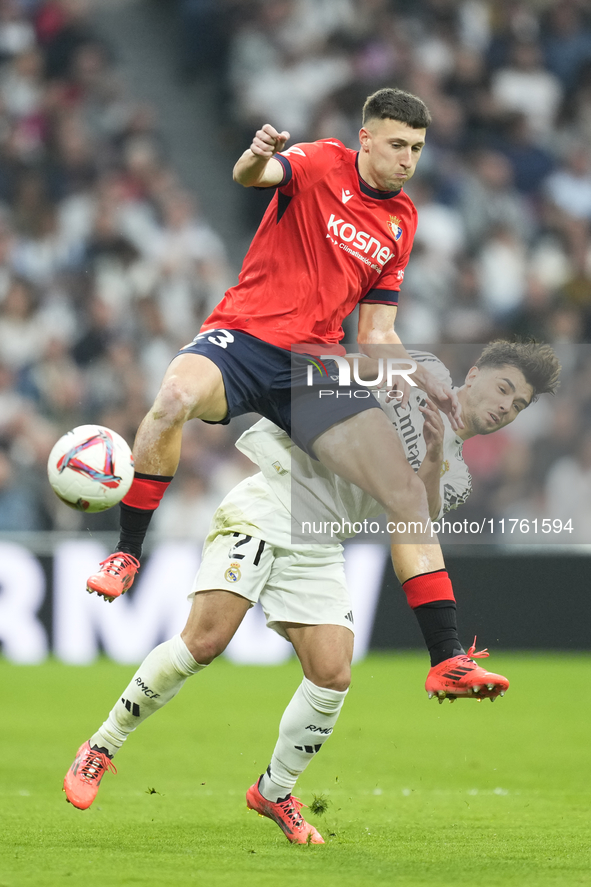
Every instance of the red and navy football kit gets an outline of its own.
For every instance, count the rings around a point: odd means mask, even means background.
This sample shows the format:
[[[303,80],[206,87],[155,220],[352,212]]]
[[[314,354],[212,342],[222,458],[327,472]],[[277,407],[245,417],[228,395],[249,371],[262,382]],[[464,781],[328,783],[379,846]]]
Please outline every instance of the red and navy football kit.
[[[379,192],[360,179],[357,167],[357,153],[334,140],[323,140],[318,142],[293,146],[282,154],[275,155],[284,168],[284,176],[245,257],[238,284],[230,289],[202,326],[202,331],[214,328],[238,329],[285,349],[297,343],[335,344],[343,337],[342,322],[360,302],[397,304],[400,286],[412,246],[417,220],[416,208],[404,192]]]
[[[296,145],[276,156],[285,171],[245,258],[237,285],[229,289],[186,351],[206,355],[218,365],[223,375],[229,409],[227,419],[245,412],[257,411],[285,429],[296,443],[309,452],[312,439],[341,418],[377,406],[374,398],[336,397],[322,401],[322,410],[315,409],[309,391],[299,391],[306,396],[306,408],[298,411],[306,417],[305,428],[291,429],[291,390],[307,369],[310,363],[293,357],[290,347],[301,344],[323,346],[332,353],[343,335],[342,322],[359,303],[397,305],[399,289],[412,247],[417,220],[416,209],[404,191],[384,192],[374,189],[359,177],[356,153],[334,139]]]

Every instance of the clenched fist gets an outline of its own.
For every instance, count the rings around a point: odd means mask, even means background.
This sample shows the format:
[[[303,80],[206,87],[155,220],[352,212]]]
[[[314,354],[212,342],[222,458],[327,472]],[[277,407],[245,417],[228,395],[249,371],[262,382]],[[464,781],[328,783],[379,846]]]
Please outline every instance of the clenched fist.
[[[279,133],[271,124],[265,124],[261,129],[257,131],[250,147],[251,152],[257,156],[269,158],[284,149],[286,141],[290,138],[290,134],[286,131]]]

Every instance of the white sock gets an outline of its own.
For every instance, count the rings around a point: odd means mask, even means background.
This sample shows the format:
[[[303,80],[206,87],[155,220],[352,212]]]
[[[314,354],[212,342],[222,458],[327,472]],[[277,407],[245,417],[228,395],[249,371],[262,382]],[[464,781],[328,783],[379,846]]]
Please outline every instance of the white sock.
[[[149,716],[161,708],[177,694],[188,677],[207,667],[196,662],[179,634],[150,651],[102,726],[90,739],[90,747],[105,748],[111,757],[116,753],[130,733]]]
[[[297,780],[332,732],[338,718],[348,690],[340,691],[319,687],[304,677],[302,682],[287,707],[280,722],[279,736],[270,764],[260,781],[259,788],[262,795],[274,803],[290,795]]]

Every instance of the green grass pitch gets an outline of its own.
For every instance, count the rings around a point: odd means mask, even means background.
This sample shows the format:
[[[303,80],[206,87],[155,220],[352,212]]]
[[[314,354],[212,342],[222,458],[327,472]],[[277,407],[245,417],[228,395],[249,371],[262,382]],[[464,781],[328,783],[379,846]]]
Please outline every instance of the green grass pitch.
[[[335,734],[301,779],[297,792],[306,803],[323,794],[330,804],[322,817],[307,813],[326,839],[326,846],[291,846],[273,823],[246,809],[243,792],[266,766],[275,741],[279,717],[301,677],[295,660],[280,667],[236,667],[221,660],[190,681],[175,700],[140,727],[115,759],[120,775],[106,774],[94,807],[82,813],[66,803],[61,780],[79,745],[95,730],[124,688],[134,670],[104,661],[82,669],[51,662],[39,667],[18,667],[0,663],[1,698],[0,745],[0,887],[105,887],[189,885],[256,887],[358,887],[362,885],[413,887],[591,885],[590,695],[591,660],[589,656],[495,655],[486,663],[508,676],[513,684],[504,700],[429,703],[423,689],[427,661],[424,655],[373,655],[355,667],[353,685]]]

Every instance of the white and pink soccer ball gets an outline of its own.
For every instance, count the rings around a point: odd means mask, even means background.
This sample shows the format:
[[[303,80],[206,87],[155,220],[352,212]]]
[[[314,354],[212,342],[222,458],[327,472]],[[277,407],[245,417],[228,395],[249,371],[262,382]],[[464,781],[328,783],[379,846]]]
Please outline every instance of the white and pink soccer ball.
[[[66,504],[74,509],[86,512],[101,512],[115,505],[125,496],[131,485],[134,474],[133,456],[125,440],[117,433],[103,426],[90,424],[76,427],[61,437],[51,450],[47,466],[49,482],[57,496]]]

